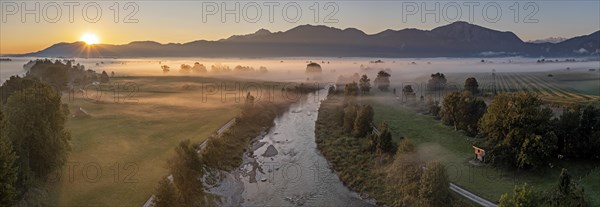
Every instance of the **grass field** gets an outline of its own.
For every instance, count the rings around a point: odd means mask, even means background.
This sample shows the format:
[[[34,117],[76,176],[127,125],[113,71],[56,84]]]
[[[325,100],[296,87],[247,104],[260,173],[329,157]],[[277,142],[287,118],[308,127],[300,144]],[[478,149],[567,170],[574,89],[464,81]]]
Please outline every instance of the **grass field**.
[[[487,166],[474,166],[468,162],[474,157],[472,146],[474,140],[446,126],[429,116],[418,114],[412,109],[405,108],[390,98],[386,98],[368,100],[364,102],[374,106],[375,112],[375,119],[377,123],[384,121],[388,123],[395,139],[404,136],[414,141],[420,157],[426,160],[437,160],[445,163],[451,181],[489,200],[496,202],[502,193],[511,192],[514,185],[526,182],[534,186],[534,189],[541,190],[547,189],[554,185],[562,168],[567,168],[574,178],[579,179],[588,195],[592,199],[594,206],[600,205],[599,187],[600,179],[598,175],[600,167],[597,163],[579,162],[574,162],[566,160],[550,161],[554,166],[553,168],[548,167],[535,172],[514,171],[498,169]]]
[[[166,160],[173,154],[173,150],[179,141],[187,139],[197,143],[205,139],[238,113],[240,107],[232,100],[233,96],[228,96],[228,101],[222,102],[220,94],[212,95],[203,100],[201,83],[212,82],[233,84],[232,82],[198,77],[124,77],[112,79],[111,84],[135,83],[139,91],[133,95],[129,95],[132,87],[121,90],[118,100],[114,98],[115,91],[104,91],[101,98],[95,97],[91,100],[87,100],[79,93],[75,93],[74,99],[64,94],[63,101],[68,104],[72,114],[81,106],[93,117],[81,119],[70,117],[67,127],[72,133],[72,149],[68,162],[58,180],[53,182],[50,192],[51,204],[61,206],[141,206],[151,194],[160,178],[167,175]],[[86,88],[89,98],[96,95],[94,88]]]
[[[493,93],[493,91],[502,92],[511,92],[524,91],[538,94],[543,100],[555,103],[596,103],[600,101],[600,73],[596,72],[582,71],[552,71],[548,72],[499,72],[495,74],[495,80],[491,73],[483,73],[467,74],[455,73],[445,74],[450,84],[454,84],[462,88],[465,79],[472,76],[477,78],[481,90],[487,93]]]

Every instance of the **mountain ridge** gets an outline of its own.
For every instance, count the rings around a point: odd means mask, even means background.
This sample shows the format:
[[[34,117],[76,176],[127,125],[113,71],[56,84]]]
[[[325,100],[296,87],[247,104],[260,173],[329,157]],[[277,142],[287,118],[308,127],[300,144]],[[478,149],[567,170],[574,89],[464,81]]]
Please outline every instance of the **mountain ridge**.
[[[343,29],[321,25],[300,25],[285,31],[274,32],[264,29],[260,29],[253,33],[242,35],[233,35],[227,38],[215,41],[199,40],[183,43],[171,43],[163,44],[153,41],[134,41],[124,45],[102,44],[88,46],[81,42],[67,43],[58,43],[39,51],[19,55],[23,56],[58,57],[189,57],[193,56],[206,57],[273,57],[296,56],[367,57],[461,57],[500,56],[556,57],[563,56],[594,56],[600,54],[600,30],[588,35],[584,35],[565,40],[558,43],[539,43],[525,42],[511,31],[500,31],[465,22],[459,21],[428,30],[410,28],[398,30],[387,29],[378,33],[368,34],[356,28],[347,28]]]

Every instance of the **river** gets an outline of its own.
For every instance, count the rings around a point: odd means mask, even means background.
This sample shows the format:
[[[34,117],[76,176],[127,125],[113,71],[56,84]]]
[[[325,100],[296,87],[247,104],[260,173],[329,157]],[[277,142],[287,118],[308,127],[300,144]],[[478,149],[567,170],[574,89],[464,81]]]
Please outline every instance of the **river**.
[[[245,154],[242,166],[227,176],[218,188],[211,190],[225,196],[222,205],[227,206],[374,206],[372,201],[361,199],[358,194],[348,189],[340,180],[330,167],[327,161],[318,150],[315,141],[315,124],[320,102],[326,98],[327,90],[322,90],[310,94],[303,100],[291,105],[290,109],[274,120],[275,124],[268,132],[263,134],[253,145],[253,155]],[[268,148],[274,148],[278,153],[272,157],[274,150]]]

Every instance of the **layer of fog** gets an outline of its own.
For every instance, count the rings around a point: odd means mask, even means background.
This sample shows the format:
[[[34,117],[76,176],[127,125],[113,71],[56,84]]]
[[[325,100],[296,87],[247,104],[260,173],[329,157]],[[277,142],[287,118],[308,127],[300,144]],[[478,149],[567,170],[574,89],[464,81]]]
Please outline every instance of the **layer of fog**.
[[[488,58],[484,59],[476,58],[427,58],[423,59],[405,58],[383,59],[371,58],[331,58],[297,57],[295,58],[234,59],[179,58],[116,59],[103,59],[99,58],[83,59],[75,59],[75,62],[86,66],[86,69],[91,69],[100,72],[104,70],[110,74],[113,70],[117,76],[211,76],[287,82],[309,81],[334,82],[339,75],[350,75],[354,73],[367,74],[373,80],[378,71],[384,69],[390,69],[393,81],[414,81],[435,72],[452,73],[491,73],[493,69],[497,72],[521,72],[565,70],[569,68],[573,70],[599,69],[600,65],[600,60],[588,61],[579,58],[576,62],[565,62],[563,58],[557,59],[561,62],[543,63],[536,63],[538,59],[514,57],[508,58]],[[34,58],[22,57],[24,58],[12,58],[12,61],[0,61],[0,81],[3,82],[13,75],[24,75],[23,65]],[[238,65],[253,67],[256,71],[262,66],[267,68],[268,73],[250,72],[231,72],[214,74],[210,72],[212,65],[218,65],[227,66],[232,69]],[[197,62],[204,65],[209,73],[182,73],[178,70],[182,64],[193,65]],[[306,65],[311,61],[320,64],[324,72],[318,77],[309,76],[305,73]],[[161,68],[162,64],[168,66],[172,69],[166,74]]]

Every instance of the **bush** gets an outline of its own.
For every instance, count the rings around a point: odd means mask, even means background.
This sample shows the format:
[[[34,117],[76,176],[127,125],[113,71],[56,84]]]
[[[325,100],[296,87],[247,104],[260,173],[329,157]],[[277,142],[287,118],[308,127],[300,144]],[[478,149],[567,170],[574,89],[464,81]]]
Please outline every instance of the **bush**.
[[[424,170],[419,183],[420,187],[418,196],[418,200],[419,206],[444,206],[450,203],[451,199],[449,189],[449,181],[444,167],[441,163],[437,162],[430,162],[425,165],[425,170]]]
[[[511,195],[504,194],[500,197],[498,207],[535,207],[540,206],[539,196],[525,183],[522,187],[515,186],[513,191]]]
[[[400,141],[400,142],[398,146],[397,153],[403,153],[414,152],[415,148],[414,144],[413,143],[410,139],[404,138]]]

